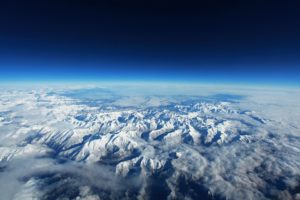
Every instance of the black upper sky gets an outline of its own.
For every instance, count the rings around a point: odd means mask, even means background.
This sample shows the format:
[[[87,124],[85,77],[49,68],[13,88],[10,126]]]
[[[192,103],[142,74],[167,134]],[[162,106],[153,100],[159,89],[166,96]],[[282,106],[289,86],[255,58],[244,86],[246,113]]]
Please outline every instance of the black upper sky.
[[[176,70],[180,72],[186,70],[192,71],[217,72],[236,71],[248,73],[256,73],[273,71],[298,73],[300,60],[300,7],[296,1],[267,1],[263,0],[255,1],[218,1],[214,0],[200,1],[92,1],[70,1],[39,0],[35,1],[2,1],[0,9],[0,49],[1,67],[22,65],[19,63],[38,63],[47,62],[51,64],[64,63],[69,66],[64,70],[69,70],[72,63],[90,63],[90,68],[94,70],[100,68],[97,64],[109,63],[114,66],[115,72],[122,68],[130,71],[137,70],[151,72]]]

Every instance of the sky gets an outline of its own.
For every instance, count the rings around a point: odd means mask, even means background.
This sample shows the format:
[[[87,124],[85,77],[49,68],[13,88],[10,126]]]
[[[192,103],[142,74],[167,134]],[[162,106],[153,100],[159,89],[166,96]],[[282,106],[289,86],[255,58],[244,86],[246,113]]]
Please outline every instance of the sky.
[[[295,1],[268,1],[264,0],[256,1],[220,1],[216,0],[206,1],[111,1],[65,1],[45,0],[12,1],[1,2],[0,15],[0,82],[31,81],[99,81],[164,81],[218,83],[253,84],[300,85],[300,19],[299,4]]]

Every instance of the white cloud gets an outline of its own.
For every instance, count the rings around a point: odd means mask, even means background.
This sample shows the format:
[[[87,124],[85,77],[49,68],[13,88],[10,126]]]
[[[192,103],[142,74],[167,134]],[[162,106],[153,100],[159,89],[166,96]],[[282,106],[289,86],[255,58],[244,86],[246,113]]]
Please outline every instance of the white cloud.
[[[118,98],[99,106],[91,105],[79,99],[62,96],[63,89],[58,94],[53,90],[41,90],[3,91],[0,95],[0,152],[1,166],[0,179],[5,181],[0,183],[1,199],[26,198],[42,198],[57,187],[53,185],[42,187],[46,181],[54,181],[58,187],[65,181],[65,191],[75,186],[71,195],[75,199],[101,199],[101,195],[110,198],[114,198],[138,196],[144,198],[152,193],[154,177],[158,177],[163,187],[169,187],[161,192],[170,197],[196,198],[197,190],[201,191],[209,197],[225,197],[231,199],[270,199],[283,196],[287,199],[297,199],[300,176],[300,138],[299,133],[300,111],[298,103],[300,98],[297,92],[291,93],[285,91],[233,90],[238,95],[247,94],[247,98],[238,100],[234,103],[221,101],[219,96],[207,91],[208,97],[198,96],[151,96],[132,96],[118,94]],[[190,188],[189,194],[182,191],[184,185]],[[50,178],[53,174],[60,175],[60,179]],[[62,163],[61,159],[68,159]]]

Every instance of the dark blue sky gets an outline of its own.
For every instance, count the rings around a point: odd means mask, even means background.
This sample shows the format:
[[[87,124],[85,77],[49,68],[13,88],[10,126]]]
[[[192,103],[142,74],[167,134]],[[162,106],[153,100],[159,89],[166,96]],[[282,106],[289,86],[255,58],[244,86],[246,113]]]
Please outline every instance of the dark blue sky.
[[[300,17],[298,1],[229,1],[177,1],[53,1],[38,1],[11,1],[1,2],[0,15],[0,80],[7,81],[63,81],[142,80],[176,81],[248,83],[300,85]]]

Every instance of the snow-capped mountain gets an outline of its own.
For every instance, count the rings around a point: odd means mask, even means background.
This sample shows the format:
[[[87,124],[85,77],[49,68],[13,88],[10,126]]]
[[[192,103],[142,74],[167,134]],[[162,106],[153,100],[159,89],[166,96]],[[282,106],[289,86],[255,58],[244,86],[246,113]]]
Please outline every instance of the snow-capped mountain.
[[[240,101],[232,101],[227,98],[180,97],[143,97],[135,98],[132,105],[124,103],[128,96],[113,96],[97,101],[86,98],[77,98],[63,91],[35,90],[8,90],[0,93],[0,133],[1,137],[0,148],[1,178],[16,185],[15,190],[6,192],[3,199],[64,199],[118,199],[123,198],[134,199],[242,199],[295,199],[300,197],[299,189],[300,167],[300,145],[299,128],[287,123],[263,116],[242,106]],[[0,183],[0,191],[6,191],[5,183]]]

